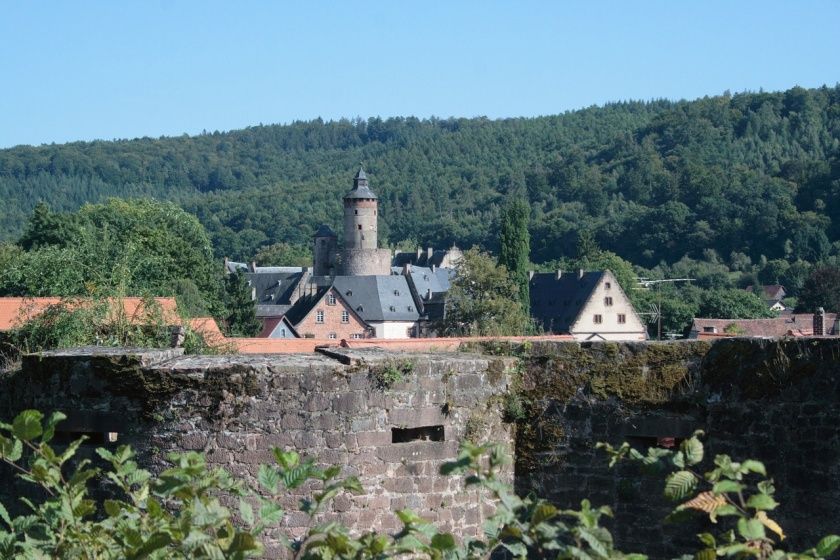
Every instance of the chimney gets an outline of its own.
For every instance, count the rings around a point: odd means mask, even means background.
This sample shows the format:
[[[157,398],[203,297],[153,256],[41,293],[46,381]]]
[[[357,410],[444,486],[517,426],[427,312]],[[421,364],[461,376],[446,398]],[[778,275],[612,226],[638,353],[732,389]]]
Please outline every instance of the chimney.
[[[427,260],[431,260],[433,256],[433,248],[429,247],[426,252],[427,254]]]
[[[819,307],[813,317],[813,336],[825,336],[825,322],[826,324],[825,316],[825,312],[823,307]]]
[[[411,267],[409,263],[405,263],[407,264],[404,264],[402,274],[407,277],[408,276],[410,275]]]
[[[255,261],[251,261],[250,266],[250,271],[252,272],[256,272],[256,263]]]
[[[535,271],[531,270],[528,273],[529,280],[533,279],[533,277],[535,273]]]
[[[416,259],[419,264],[419,262],[422,252],[422,249],[419,247],[418,246],[416,253]]]
[[[432,296],[432,292],[431,288],[428,288],[427,291],[425,299],[427,300],[431,300]]]
[[[431,266],[431,271],[434,273],[436,271],[436,267],[433,263]]]
[[[561,270],[557,270],[556,273],[556,280],[560,280],[562,277],[562,272]]]
[[[584,275],[584,271],[583,269],[579,269],[578,272],[578,279],[582,279]]]
[[[252,287],[251,293],[251,297],[252,301],[256,301],[257,297],[257,292],[255,287]]]

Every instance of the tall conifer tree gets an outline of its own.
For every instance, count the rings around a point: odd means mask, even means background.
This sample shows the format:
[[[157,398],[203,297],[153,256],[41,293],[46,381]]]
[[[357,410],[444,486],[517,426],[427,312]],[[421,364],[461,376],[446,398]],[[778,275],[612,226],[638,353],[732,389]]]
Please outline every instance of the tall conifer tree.
[[[508,203],[503,212],[501,222],[499,264],[506,267],[519,288],[519,295],[522,306],[527,314],[530,310],[529,281],[528,270],[530,259],[530,238],[528,228],[530,210],[526,201],[521,198],[514,198]]]

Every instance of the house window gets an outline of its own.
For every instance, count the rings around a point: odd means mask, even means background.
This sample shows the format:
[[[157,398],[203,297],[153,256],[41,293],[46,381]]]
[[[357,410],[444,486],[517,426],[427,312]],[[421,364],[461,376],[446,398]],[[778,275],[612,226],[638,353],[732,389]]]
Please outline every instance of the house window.
[[[606,297],[605,296],[604,301],[605,306],[612,306],[613,304],[613,298],[611,297]]]
[[[364,335],[359,333],[354,333],[349,337],[352,339],[360,339],[364,338]]]
[[[597,324],[601,324],[602,322],[602,315],[600,314],[595,314],[593,318],[594,323]]]
[[[330,332],[328,336],[329,339],[337,339],[337,334],[333,332]]]
[[[327,299],[328,305],[336,305],[336,298],[334,294],[330,293]]]
[[[323,310],[319,310],[317,311],[316,312],[316,323],[323,324],[324,322],[324,312]]]
[[[710,333],[714,333],[716,332],[716,328],[714,327],[703,327],[703,332]]]
[[[341,316],[341,322],[347,324],[345,323],[349,323],[349,313],[347,310],[343,310]]]
[[[621,324],[625,324],[626,322],[626,315],[624,314],[618,314],[618,323]]]
[[[280,333],[282,337],[286,337],[286,329],[282,327]]]
[[[606,290],[610,290],[611,288],[611,284],[610,282],[606,282],[605,284],[605,288]]]

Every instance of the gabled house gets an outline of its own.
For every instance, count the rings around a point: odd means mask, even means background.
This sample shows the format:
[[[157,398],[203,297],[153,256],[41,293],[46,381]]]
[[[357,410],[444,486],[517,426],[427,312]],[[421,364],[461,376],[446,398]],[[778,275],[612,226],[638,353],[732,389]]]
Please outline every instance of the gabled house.
[[[409,338],[419,336],[419,328],[420,314],[406,278],[402,276],[374,275],[376,276],[336,276],[333,286],[340,295],[372,330],[374,338]]]
[[[770,285],[761,286],[760,294],[755,294],[761,297],[771,310],[775,310],[781,312],[786,310],[788,308],[781,302],[787,295],[783,286],[778,284]],[[748,286],[745,290],[751,293],[755,293],[756,289],[752,286]]]
[[[311,289],[299,298],[283,317],[287,325],[293,328],[294,332],[301,337],[325,339],[349,339],[366,338],[371,336],[371,330],[359,313],[354,308],[353,304],[341,294],[341,290],[332,285],[324,286],[311,286]]]
[[[569,334],[579,341],[602,340],[647,340],[647,330],[613,274],[609,270],[587,272],[581,270],[574,272],[530,273],[530,297],[531,315],[545,332],[555,334]]]

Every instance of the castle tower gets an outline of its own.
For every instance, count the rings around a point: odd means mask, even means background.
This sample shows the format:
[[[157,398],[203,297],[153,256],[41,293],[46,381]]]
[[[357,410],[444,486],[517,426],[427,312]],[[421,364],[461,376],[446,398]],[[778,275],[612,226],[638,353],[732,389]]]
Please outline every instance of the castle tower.
[[[361,167],[353,179],[353,189],[344,196],[344,249],[342,255],[342,267],[344,275],[386,275],[390,273],[391,252],[386,249],[378,249],[378,197],[369,187],[365,172]]]
[[[321,225],[313,236],[313,256],[314,258],[313,275],[318,276],[333,276],[336,272],[335,268],[337,253],[337,235],[326,225]]]
[[[355,176],[353,189],[344,196],[344,249],[377,249],[378,245],[377,214],[378,207],[377,196],[368,188],[368,181],[364,171],[361,167]]]

